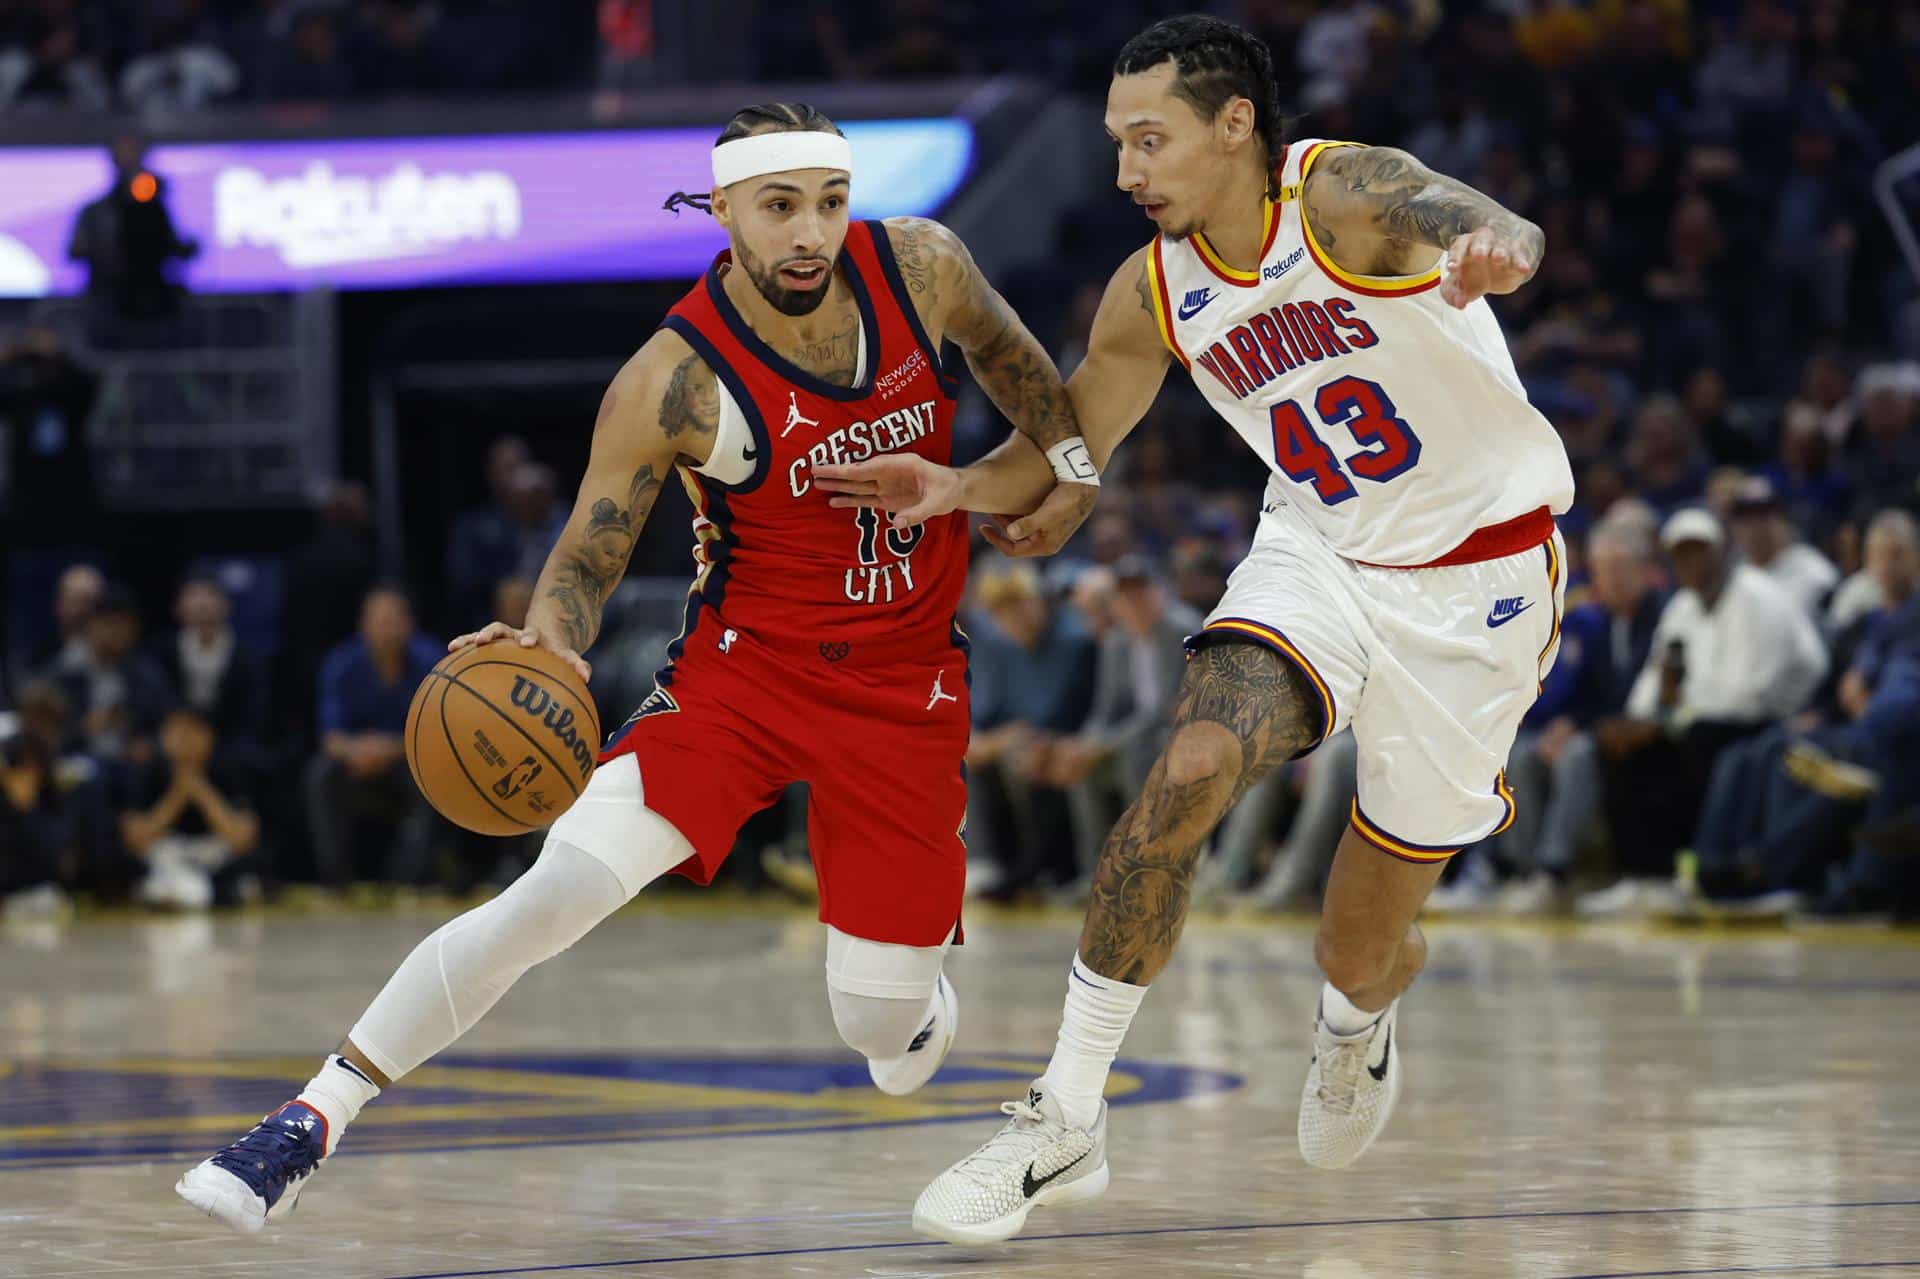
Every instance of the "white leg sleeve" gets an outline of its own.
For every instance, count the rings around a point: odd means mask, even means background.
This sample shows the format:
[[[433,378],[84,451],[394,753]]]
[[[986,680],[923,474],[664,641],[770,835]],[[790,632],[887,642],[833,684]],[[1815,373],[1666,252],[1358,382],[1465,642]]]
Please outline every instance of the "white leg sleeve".
[[[411,952],[350,1033],[350,1039],[384,1075],[395,1081],[446,1047],[473,1026],[529,968],[566,950],[649,882],[692,854],[691,848],[670,824],[638,803],[638,765],[624,756],[598,772],[574,807],[554,827],[536,864],[497,898],[445,924]],[[574,816],[591,798],[598,801],[576,822]]]
[[[829,925],[826,972],[831,1007],[837,1031],[848,1046],[869,1059],[891,1059],[905,1053],[915,1037],[926,1024],[945,955],[952,938],[936,947],[913,947],[858,939]]]

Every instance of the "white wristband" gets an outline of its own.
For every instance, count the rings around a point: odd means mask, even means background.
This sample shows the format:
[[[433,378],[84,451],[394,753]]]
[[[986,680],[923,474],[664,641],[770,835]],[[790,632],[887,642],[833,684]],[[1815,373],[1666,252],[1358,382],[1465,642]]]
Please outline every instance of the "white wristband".
[[[1082,437],[1076,436],[1058,442],[1048,449],[1045,456],[1059,482],[1098,486],[1101,481]]]

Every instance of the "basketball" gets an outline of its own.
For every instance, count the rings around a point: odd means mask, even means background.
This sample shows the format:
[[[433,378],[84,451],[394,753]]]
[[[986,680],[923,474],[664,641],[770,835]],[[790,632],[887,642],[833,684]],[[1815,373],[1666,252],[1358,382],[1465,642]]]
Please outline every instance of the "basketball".
[[[547,827],[576,800],[594,770],[600,732],[596,709],[577,673],[547,649],[497,641],[446,656],[421,683],[411,703],[405,731],[406,758],[416,784],[435,809],[453,824],[482,835],[513,835]]]

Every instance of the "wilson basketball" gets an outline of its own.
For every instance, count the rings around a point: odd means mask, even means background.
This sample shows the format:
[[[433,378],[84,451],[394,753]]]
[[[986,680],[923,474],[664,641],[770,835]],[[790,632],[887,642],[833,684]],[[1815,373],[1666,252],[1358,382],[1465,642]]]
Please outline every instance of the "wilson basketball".
[[[436,810],[454,824],[484,835],[512,835],[547,827],[576,800],[594,770],[600,735],[596,709],[581,679],[561,659],[542,648],[527,648],[510,641],[469,648],[441,660],[423,681],[413,698],[406,729],[406,758],[417,785]]]

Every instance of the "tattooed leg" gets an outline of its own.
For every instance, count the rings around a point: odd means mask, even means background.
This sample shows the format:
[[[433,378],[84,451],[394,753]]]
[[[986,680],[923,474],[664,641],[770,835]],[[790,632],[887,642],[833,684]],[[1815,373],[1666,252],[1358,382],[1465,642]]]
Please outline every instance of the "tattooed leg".
[[[1241,794],[1268,771],[1317,742],[1321,704],[1300,670],[1270,650],[1251,643],[1223,641],[1200,650],[1188,667],[1175,711],[1175,729],[1138,798],[1117,823],[1099,857],[1079,951],[1081,961],[1097,973],[1133,985],[1149,984],[1170,959],[1186,916],[1192,877],[1206,838]]]

